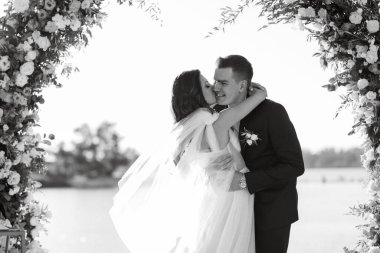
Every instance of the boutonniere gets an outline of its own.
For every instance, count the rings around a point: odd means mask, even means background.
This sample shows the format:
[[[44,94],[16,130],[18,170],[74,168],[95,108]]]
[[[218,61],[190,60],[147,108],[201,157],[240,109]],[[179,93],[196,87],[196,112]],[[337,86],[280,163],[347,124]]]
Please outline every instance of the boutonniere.
[[[250,131],[245,128],[244,127],[244,131],[241,134],[241,135],[243,138],[244,144],[248,144],[250,147],[253,144],[257,146],[260,139],[257,134],[254,134],[254,133]]]

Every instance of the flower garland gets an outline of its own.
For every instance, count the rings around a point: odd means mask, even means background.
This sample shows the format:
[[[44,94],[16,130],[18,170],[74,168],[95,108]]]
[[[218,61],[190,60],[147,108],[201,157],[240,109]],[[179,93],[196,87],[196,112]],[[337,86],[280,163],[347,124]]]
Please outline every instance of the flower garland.
[[[45,102],[41,94],[42,89],[49,85],[62,86],[57,80],[56,67],[63,64],[63,59],[69,55],[68,50],[72,47],[80,48],[86,45],[91,34],[90,29],[94,26],[101,26],[102,21],[106,15],[101,10],[101,0],[71,0],[67,1],[45,0],[9,0],[5,16],[0,18],[0,225],[1,229],[22,228],[27,232],[28,252],[45,252],[38,240],[39,233],[45,230],[44,225],[51,216],[50,211],[33,198],[33,192],[41,186],[31,178],[31,172],[42,173],[46,170],[45,163],[45,147],[54,139],[54,135],[44,135],[36,134],[33,129],[38,125],[38,106]],[[16,249],[20,248],[20,240],[14,238],[9,241],[9,246]],[[73,71],[72,66],[64,66],[62,73],[68,75]],[[2,237],[0,243],[0,249],[6,245]]]
[[[343,108],[351,108],[355,122],[349,134],[358,134],[362,136],[364,153],[361,157],[363,167],[367,170],[369,178],[368,188],[371,195],[370,202],[351,208],[352,214],[364,217],[369,223],[359,226],[363,233],[363,237],[359,241],[356,248],[352,250],[344,248],[345,253],[367,252],[374,253],[380,253],[380,109],[380,62],[378,57],[380,42],[379,22],[380,18],[380,2],[376,0],[265,0],[261,1],[247,0],[241,0],[238,8],[234,9],[227,7],[223,9],[219,26],[214,28],[213,31],[224,30],[224,25],[233,23],[246,7],[255,4],[261,8],[260,16],[268,17],[268,24],[261,28],[274,24],[283,23],[296,23],[301,30],[308,30],[309,38],[313,38],[318,42],[320,49],[314,56],[319,56],[322,68],[331,67],[335,70],[335,76],[329,80],[329,84],[323,86],[332,92],[341,86],[345,87],[347,92],[342,98],[342,104],[338,111]]]
[[[69,50],[73,48],[79,49],[88,45],[89,38],[92,37],[91,29],[95,26],[101,26],[106,14],[102,9],[103,0],[8,0],[5,16],[0,18],[0,229],[20,228],[25,230],[27,236],[26,240],[28,253],[46,253],[37,239],[41,231],[46,231],[44,225],[51,217],[50,211],[33,198],[33,193],[42,185],[31,178],[31,173],[44,173],[47,169],[45,165],[45,148],[55,137],[51,134],[42,136],[34,132],[34,128],[38,126],[38,112],[39,104],[44,104],[44,99],[41,93],[44,88],[50,85],[61,86],[57,79],[56,68],[62,67],[61,74],[69,76],[75,68],[68,64],[64,64],[64,59],[70,55]],[[151,18],[162,23],[160,16],[161,12],[158,5],[141,0],[116,0],[120,4],[127,2],[131,6],[135,4],[150,14]],[[11,251],[20,249],[20,238],[10,238],[8,247]],[[6,245],[5,237],[0,237],[0,252]]]

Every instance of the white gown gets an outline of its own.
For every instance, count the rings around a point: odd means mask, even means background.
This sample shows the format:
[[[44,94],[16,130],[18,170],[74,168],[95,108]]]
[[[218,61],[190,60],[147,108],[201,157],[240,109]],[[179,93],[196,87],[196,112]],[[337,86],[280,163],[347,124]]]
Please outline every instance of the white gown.
[[[241,149],[236,135],[230,130],[230,141],[226,148],[219,150],[212,124],[218,117],[217,113],[211,114],[207,109],[199,109],[175,125],[167,141],[152,154],[140,156],[119,182],[119,190],[114,199],[114,203],[110,211],[111,218],[120,237],[131,253],[255,253],[253,198],[247,191],[228,192],[235,167],[225,170],[210,167],[210,162],[219,156],[231,152]],[[212,151],[200,151],[201,142],[205,135]],[[180,157],[179,163],[174,162],[176,157]]]

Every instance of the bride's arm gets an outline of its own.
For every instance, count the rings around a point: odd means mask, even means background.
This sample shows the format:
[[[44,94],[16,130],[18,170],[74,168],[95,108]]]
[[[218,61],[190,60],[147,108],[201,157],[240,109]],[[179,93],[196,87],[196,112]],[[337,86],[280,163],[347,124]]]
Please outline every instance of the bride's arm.
[[[218,119],[213,123],[213,127],[217,136],[219,143],[219,145],[222,149],[228,141],[228,130],[247,115],[262,102],[264,101],[267,95],[266,89],[262,86],[258,84],[254,86],[255,90],[254,95],[250,96],[242,102],[219,113]]]
[[[260,85],[255,86],[256,92],[240,103],[234,106],[220,112],[219,117],[213,124],[214,128],[224,129],[228,129],[230,128],[242,119],[247,115],[262,102],[264,101],[267,96],[267,93],[264,87]]]

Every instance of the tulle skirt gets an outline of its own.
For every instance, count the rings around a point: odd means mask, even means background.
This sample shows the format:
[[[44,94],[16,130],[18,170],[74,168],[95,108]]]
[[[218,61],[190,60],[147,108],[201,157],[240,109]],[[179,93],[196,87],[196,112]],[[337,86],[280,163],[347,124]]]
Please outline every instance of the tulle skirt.
[[[131,172],[130,178],[120,185],[119,191],[114,198],[114,204],[110,212],[113,223],[121,239],[131,253],[255,253],[254,217],[253,206],[254,197],[246,191],[229,192],[228,187],[232,179],[233,171],[224,171],[210,177],[210,173],[203,171],[205,163],[199,158],[196,164],[189,162],[180,170],[169,161],[159,161],[160,166],[149,166],[149,162],[153,165],[158,163],[142,159],[143,169]]]

